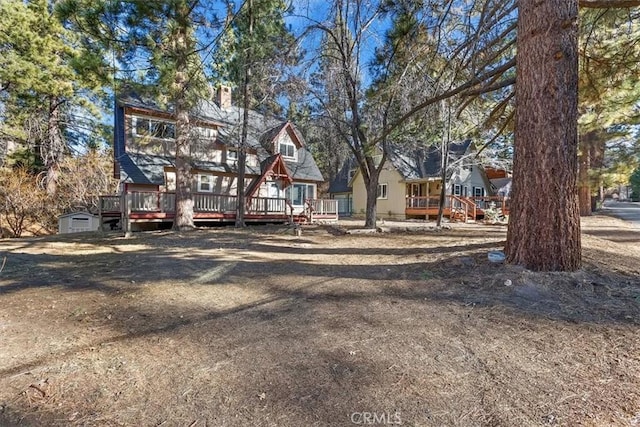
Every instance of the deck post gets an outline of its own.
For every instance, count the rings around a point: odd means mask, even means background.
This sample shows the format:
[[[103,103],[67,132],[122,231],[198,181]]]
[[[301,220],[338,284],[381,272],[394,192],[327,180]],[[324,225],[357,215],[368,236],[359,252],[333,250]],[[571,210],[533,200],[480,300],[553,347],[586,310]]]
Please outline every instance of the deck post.
[[[123,193],[123,201],[122,208],[123,216],[121,221],[125,237],[131,237],[132,230],[130,217],[131,209],[131,198],[129,193],[125,190]]]
[[[104,232],[103,213],[102,204],[103,206],[103,199],[100,195],[98,198],[98,209],[99,225],[99,229],[100,233]]]

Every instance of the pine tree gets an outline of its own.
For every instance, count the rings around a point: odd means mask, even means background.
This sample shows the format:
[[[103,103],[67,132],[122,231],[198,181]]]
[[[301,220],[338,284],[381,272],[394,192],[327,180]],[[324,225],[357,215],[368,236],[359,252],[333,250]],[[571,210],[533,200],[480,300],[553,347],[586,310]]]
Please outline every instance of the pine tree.
[[[128,84],[134,84],[140,91],[144,91],[172,111],[176,122],[175,155],[176,177],[176,212],[173,227],[177,230],[188,230],[194,227],[191,187],[191,161],[190,157],[191,113],[198,102],[209,90],[197,44],[195,21],[205,18],[197,13],[197,7],[206,8],[203,0],[122,1],[92,0],[63,0],[60,6],[60,13],[70,25],[82,31],[86,36],[85,43],[94,43],[115,56],[119,62],[125,65],[130,71],[119,73]]]
[[[282,115],[282,109],[276,99],[286,92],[289,80],[288,68],[298,61],[298,52],[294,37],[285,24],[284,17],[290,11],[282,0],[247,0],[237,12],[232,15],[232,5],[228,4],[226,24],[210,66],[213,72],[212,79],[215,86],[226,85],[236,89],[240,96],[242,109],[242,123],[237,143],[238,153],[238,207],[235,226],[244,227],[244,196],[248,124],[250,110],[256,110],[266,115],[277,116]]]
[[[0,22],[0,100],[3,104],[2,134],[20,142],[28,149],[36,149],[40,154],[46,174],[45,183],[49,197],[56,193],[60,163],[69,150],[70,142],[92,130],[79,128],[82,123],[93,126],[98,112],[93,102],[96,93],[100,92],[97,81],[81,73],[79,59],[82,55],[77,35],[63,27],[54,13],[52,3],[47,0],[8,0],[0,3],[0,15],[4,17]]]
[[[636,108],[637,101],[640,97],[640,82],[636,77],[640,72],[640,34],[639,11],[632,11],[616,9],[598,10],[587,9],[581,12],[580,62],[579,102],[580,108],[579,130],[580,134],[578,190],[580,211],[581,216],[590,215],[592,208],[591,200],[593,184],[601,188],[602,174],[606,169],[604,164],[605,154],[610,158],[616,151],[605,153],[607,142],[625,136],[631,128],[627,125],[639,122],[640,116]]]
[[[517,109],[512,204],[506,248],[508,261],[535,270],[576,270],[581,261],[580,226],[576,191],[578,98],[577,35],[578,0],[519,0],[516,102]]]

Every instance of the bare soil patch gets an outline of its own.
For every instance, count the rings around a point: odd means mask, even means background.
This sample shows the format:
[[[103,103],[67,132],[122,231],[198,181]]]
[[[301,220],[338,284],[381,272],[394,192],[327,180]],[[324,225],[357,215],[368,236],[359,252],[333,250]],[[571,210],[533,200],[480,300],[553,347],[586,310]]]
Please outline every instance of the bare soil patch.
[[[57,236],[0,241],[0,260],[8,259],[0,275],[0,425],[301,426],[388,424],[435,426],[640,425],[640,232],[615,219],[598,216],[583,220],[584,267],[576,273],[534,273],[518,267],[488,263],[486,252],[504,247],[505,227],[454,224],[451,230],[365,235],[342,235],[322,226],[308,226],[299,238],[284,227],[255,227],[239,231],[228,228],[201,230],[185,234],[169,232],[138,233],[128,240],[116,234]]]

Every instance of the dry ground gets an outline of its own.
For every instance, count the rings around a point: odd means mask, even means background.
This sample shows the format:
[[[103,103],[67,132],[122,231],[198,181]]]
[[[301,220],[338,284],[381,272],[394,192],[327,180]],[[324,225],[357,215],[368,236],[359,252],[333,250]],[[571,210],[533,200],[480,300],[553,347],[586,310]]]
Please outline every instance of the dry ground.
[[[640,232],[613,218],[594,217],[584,221],[584,269],[575,273],[534,273],[512,266],[489,264],[486,252],[503,247],[505,228],[461,224],[448,231],[375,235],[340,235],[324,227],[308,227],[298,239],[281,227],[255,227],[241,232],[230,228],[203,230],[181,235],[170,232],[140,233],[127,240],[119,236],[57,236],[0,241],[0,264],[6,255],[6,263],[0,274],[0,425],[165,426],[339,426],[401,423],[406,426],[534,426],[539,425],[640,426]]]

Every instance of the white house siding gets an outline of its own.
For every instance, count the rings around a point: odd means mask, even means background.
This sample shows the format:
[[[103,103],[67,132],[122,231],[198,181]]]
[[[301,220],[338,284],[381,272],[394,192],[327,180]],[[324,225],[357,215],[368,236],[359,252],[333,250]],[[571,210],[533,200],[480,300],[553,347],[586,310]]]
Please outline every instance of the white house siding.
[[[462,167],[458,168],[454,174],[448,182],[447,193],[452,194],[453,185],[460,185],[462,189],[460,193],[464,196],[473,196],[473,187],[480,187],[484,189],[485,196],[489,194],[489,189],[485,180],[479,166],[474,165],[469,167],[464,168]]]

